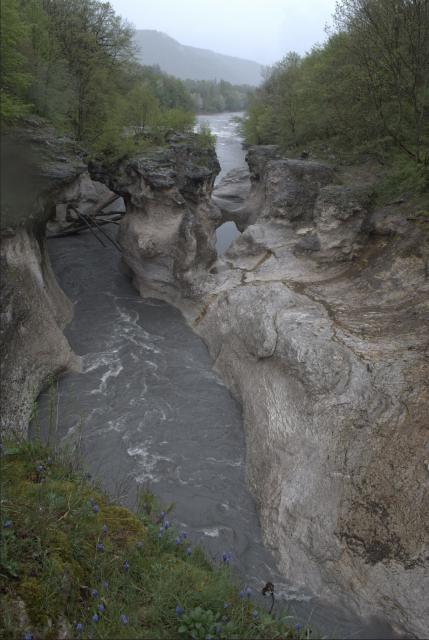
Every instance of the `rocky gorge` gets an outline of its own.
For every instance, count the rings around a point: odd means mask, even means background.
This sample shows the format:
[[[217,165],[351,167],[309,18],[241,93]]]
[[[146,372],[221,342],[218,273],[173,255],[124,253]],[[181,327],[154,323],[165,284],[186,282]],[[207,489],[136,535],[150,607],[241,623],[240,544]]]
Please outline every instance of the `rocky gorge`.
[[[119,236],[125,265],[141,295],[168,301],[180,309],[194,331],[205,340],[219,373],[243,408],[247,450],[246,477],[257,502],[266,544],[274,552],[282,573],[328,599],[345,602],[363,616],[382,615],[401,631],[424,637],[429,621],[429,610],[424,594],[428,589],[428,378],[428,228],[423,216],[404,216],[399,203],[380,208],[374,206],[371,189],[347,183],[331,166],[317,162],[284,158],[276,147],[253,147],[248,152],[251,186],[245,173],[231,175],[212,192],[219,166],[212,147],[200,147],[195,137],[173,137],[168,148],[108,166],[90,165],[90,177],[124,198],[126,209]],[[17,208],[30,213],[19,227],[4,226],[2,258],[5,264],[2,352],[7,373],[1,393],[6,400],[5,427],[25,430],[34,397],[49,373],[75,367],[77,363],[61,329],[71,317],[71,307],[53,278],[38,225],[27,222],[33,211],[27,202]],[[36,217],[42,228],[54,204],[82,201],[90,180],[76,150],[67,155],[52,143],[45,163],[47,182],[37,182]],[[224,221],[235,221],[242,234],[221,257],[215,253],[215,231]],[[23,283],[21,288],[10,289],[14,278]]]
[[[242,207],[223,206],[219,216],[210,199],[215,166],[199,156],[198,171],[186,169],[186,152],[164,158],[154,167],[154,156],[146,166],[126,165],[110,177],[109,186],[126,198],[128,212],[120,233],[125,261],[141,294],[161,297],[178,306],[207,344],[219,372],[243,407],[247,452],[247,479],[258,504],[266,543],[275,553],[283,573],[306,585],[311,575],[311,588],[337,599],[345,598],[364,616],[378,611],[400,628],[424,637],[428,621],[427,599],[428,451],[428,233],[423,217],[404,218],[398,205],[374,208],[370,189],[342,183],[335,171],[323,163],[283,158],[276,147],[254,147],[247,154],[253,188]],[[243,233],[222,257],[214,259],[214,227],[235,217]]]

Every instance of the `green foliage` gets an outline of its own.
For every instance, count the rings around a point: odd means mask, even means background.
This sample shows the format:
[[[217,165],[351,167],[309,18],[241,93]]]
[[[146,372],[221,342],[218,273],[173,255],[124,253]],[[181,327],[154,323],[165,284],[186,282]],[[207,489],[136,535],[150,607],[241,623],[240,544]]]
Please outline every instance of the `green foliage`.
[[[30,77],[25,68],[26,59],[19,50],[24,46],[29,35],[27,26],[23,23],[21,19],[17,0],[2,0],[0,28],[0,68],[1,76],[0,99],[0,114],[2,122],[10,123],[29,112],[30,106],[26,100],[26,90],[30,82]]]
[[[204,640],[208,636],[212,636],[216,635],[216,627],[220,628],[220,621],[216,621],[215,614],[210,610],[206,610],[198,607],[183,615],[178,631],[181,636],[195,640]]]
[[[161,514],[154,495],[147,493],[140,494],[137,512],[133,513],[112,501],[87,480],[77,461],[76,452],[50,449],[37,442],[5,442],[1,453],[2,539],[0,562],[0,637],[20,640],[27,632],[41,640],[54,640],[60,636],[105,639],[205,638],[209,635],[221,638],[287,638],[291,640],[309,637],[309,630],[298,631],[284,618],[276,620],[251,602],[251,598],[241,596],[228,567],[216,567],[167,521],[172,508]]]
[[[35,113],[51,121],[59,130],[73,135],[93,154],[107,156],[112,159],[141,150],[152,144],[164,144],[166,134],[174,128],[180,131],[191,130],[194,124],[192,100],[183,83],[150,67],[143,67],[134,62],[132,46],[133,30],[114,11],[109,3],[95,0],[2,0],[2,51],[1,115],[3,123],[12,124],[27,113]]]
[[[247,142],[253,144],[278,144],[289,152],[298,152],[304,148],[328,149],[352,159],[368,153],[383,163],[390,162],[400,153],[412,175],[404,177],[407,184],[414,182],[417,188],[424,187],[426,169],[429,165],[429,4],[423,0],[413,2],[384,0],[376,2],[365,0],[340,0],[337,9],[335,29],[324,46],[316,47],[303,58],[292,52],[272,68],[262,87],[251,100],[243,130]]]
[[[203,123],[199,127],[197,133],[197,139],[198,143],[201,148],[208,149],[214,147],[216,143],[216,136],[212,132],[209,126]]]
[[[246,109],[249,103],[249,98],[254,93],[254,88],[246,85],[234,85],[226,81],[186,80],[184,83],[191,96],[195,110],[204,113],[213,113],[227,111],[242,111]]]

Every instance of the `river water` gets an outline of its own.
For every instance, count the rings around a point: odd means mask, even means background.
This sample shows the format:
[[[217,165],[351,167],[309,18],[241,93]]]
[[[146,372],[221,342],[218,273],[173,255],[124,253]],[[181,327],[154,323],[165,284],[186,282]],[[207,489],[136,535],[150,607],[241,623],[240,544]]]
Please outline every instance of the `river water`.
[[[179,312],[164,302],[140,298],[120,268],[120,254],[112,247],[102,248],[88,232],[77,236],[52,240],[49,244],[50,257],[60,285],[74,304],[74,318],[65,332],[73,349],[82,359],[82,373],[68,373],[58,380],[54,420],[61,443],[82,439],[82,456],[88,470],[104,489],[130,507],[135,506],[137,488],[142,487],[153,489],[163,505],[175,504],[171,519],[182,530],[187,530],[192,544],[202,543],[211,559],[220,563],[224,550],[232,553],[232,566],[238,574],[240,586],[249,585],[258,593],[268,580],[276,584],[277,612],[281,602],[302,622],[308,622],[328,635],[344,638],[393,638],[388,627],[376,621],[360,620],[343,608],[328,605],[316,597],[299,589],[278,574],[273,556],[263,545],[255,503],[245,484],[245,444],[242,426],[241,409],[212,367],[212,361],[204,344],[188,326]],[[218,133],[217,147],[224,172],[245,161],[230,115],[204,116]],[[40,396],[40,416],[47,415],[48,397],[47,393]]]

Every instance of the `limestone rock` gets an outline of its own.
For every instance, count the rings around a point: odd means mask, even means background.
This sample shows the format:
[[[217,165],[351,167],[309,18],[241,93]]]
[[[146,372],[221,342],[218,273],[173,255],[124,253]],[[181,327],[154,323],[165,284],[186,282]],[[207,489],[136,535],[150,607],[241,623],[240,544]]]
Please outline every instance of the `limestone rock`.
[[[215,230],[221,221],[221,214],[211,201],[211,196],[215,178],[220,169],[214,150],[210,147],[206,148],[200,147],[196,135],[174,137],[167,148],[149,152],[115,167],[91,167],[92,178],[104,180],[113,191],[124,197],[127,213],[121,225],[120,240],[124,253],[124,261],[135,274],[135,283],[141,292],[152,290],[160,295],[176,298],[180,295],[192,294],[198,280],[198,275],[205,272],[216,259],[215,242]]]
[[[348,604],[363,615],[382,614],[401,631],[424,637],[429,621],[429,608],[424,594],[429,590],[429,498],[428,451],[429,365],[426,352],[429,338],[428,230],[418,220],[392,219],[392,214],[370,211],[370,193],[341,185],[316,183],[305,197],[300,188],[306,181],[299,178],[296,189],[290,188],[291,165],[274,160],[257,169],[269,182],[252,188],[262,196],[260,214],[217,264],[218,277],[207,279],[207,304],[193,324],[207,343],[220,373],[242,404],[246,429],[248,481],[258,502],[266,543],[277,552],[282,572],[316,592],[335,599],[347,598]],[[278,199],[271,195],[280,170],[285,172],[289,200],[279,217]],[[303,239],[313,238],[313,245],[302,246]],[[313,166],[308,175],[317,175]]]
[[[222,223],[230,221],[235,222],[238,228],[242,230],[245,226],[247,222],[247,216],[243,206],[249,195],[251,185],[249,171],[246,169],[234,169],[224,176],[214,189],[212,200],[222,213]]]
[[[53,130],[38,119],[31,119],[24,127],[9,134],[2,140],[2,153],[9,154],[6,162],[2,162],[1,301],[0,352],[2,363],[1,388],[2,406],[1,423],[6,432],[25,435],[35,399],[49,376],[73,365],[74,357],[61,329],[71,318],[72,306],[56,282],[47,253],[44,229],[47,220],[52,213],[61,190],[76,180],[86,168],[70,140],[58,138]]]

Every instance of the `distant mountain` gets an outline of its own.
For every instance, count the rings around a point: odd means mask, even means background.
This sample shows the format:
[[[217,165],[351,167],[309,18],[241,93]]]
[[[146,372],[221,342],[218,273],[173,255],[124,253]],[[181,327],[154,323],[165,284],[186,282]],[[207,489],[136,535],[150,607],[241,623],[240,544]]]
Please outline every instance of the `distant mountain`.
[[[158,65],[165,72],[181,79],[204,80],[224,80],[237,85],[245,84],[255,86],[261,83],[262,79],[261,74],[263,66],[259,63],[218,53],[209,50],[183,45],[164,33],[153,30],[137,30],[135,34],[135,43],[137,51],[137,56],[140,62],[145,65]]]

